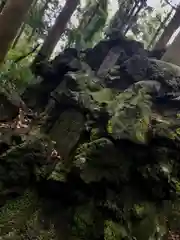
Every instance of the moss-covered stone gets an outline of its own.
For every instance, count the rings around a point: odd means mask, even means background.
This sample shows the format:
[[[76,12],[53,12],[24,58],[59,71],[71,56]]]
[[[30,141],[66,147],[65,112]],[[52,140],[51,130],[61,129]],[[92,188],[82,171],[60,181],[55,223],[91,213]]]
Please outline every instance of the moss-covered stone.
[[[52,66],[42,74],[46,88],[40,95],[40,105],[45,109],[48,98],[52,100],[46,112],[48,115],[40,132],[46,131],[49,136],[50,140],[41,136],[36,139],[38,133],[31,131],[30,138],[27,137],[25,142],[5,152],[0,158],[0,193],[2,197],[2,205],[6,203],[7,198],[12,198],[22,194],[30,185],[37,195],[31,197],[35,200],[24,208],[21,200],[22,209],[17,212],[13,209],[9,210],[9,215],[16,219],[17,226],[13,230],[11,218],[2,217],[2,237],[10,237],[22,239],[28,239],[28,235],[33,236],[37,239],[55,239],[60,237],[56,231],[59,227],[61,234],[61,239],[92,239],[96,240],[127,239],[147,240],[163,236],[168,228],[167,222],[161,219],[170,218],[169,212],[164,212],[164,200],[168,200],[171,210],[175,202],[179,202],[180,190],[180,123],[178,115],[178,99],[174,99],[173,93],[178,94],[179,84],[174,85],[178,78],[177,71],[164,69],[162,65],[150,60],[139,51],[143,46],[134,51],[128,41],[129,49],[125,48],[126,58],[120,56],[115,66],[116,72],[111,69],[104,79],[100,78],[84,63],[80,62],[76,52],[72,52],[71,64],[65,54],[49,64]],[[39,218],[43,205],[42,201],[47,201],[51,206],[49,212],[47,230],[43,228],[43,224],[39,223]],[[107,40],[100,46],[94,48],[91,54],[100,48],[106,56],[110,49],[119,44],[119,39],[111,41]],[[25,224],[21,225],[21,213],[28,209],[24,220]],[[98,63],[100,67],[104,57],[99,56]],[[49,85],[52,76],[55,76],[54,83]],[[102,45],[109,48],[103,51]],[[132,64],[137,60],[137,66]],[[56,141],[55,147],[51,141]],[[94,71],[99,68],[93,66]],[[45,95],[44,106],[42,100]],[[60,71],[63,64],[63,73]],[[16,203],[16,199],[11,201]],[[67,230],[62,231],[63,227]]]

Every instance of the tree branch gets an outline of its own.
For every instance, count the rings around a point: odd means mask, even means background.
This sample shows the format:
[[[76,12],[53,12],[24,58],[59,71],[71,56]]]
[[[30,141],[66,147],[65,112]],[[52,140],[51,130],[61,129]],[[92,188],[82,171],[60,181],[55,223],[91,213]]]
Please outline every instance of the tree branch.
[[[40,45],[41,44],[37,44],[31,51],[24,55],[19,57],[15,60],[15,63],[17,63],[21,61],[27,57],[33,54],[37,49]]]

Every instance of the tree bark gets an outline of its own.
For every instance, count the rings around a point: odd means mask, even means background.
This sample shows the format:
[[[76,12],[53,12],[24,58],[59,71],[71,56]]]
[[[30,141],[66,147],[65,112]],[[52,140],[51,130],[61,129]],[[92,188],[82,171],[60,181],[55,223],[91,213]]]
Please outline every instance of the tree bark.
[[[21,26],[21,27],[18,32],[15,39],[14,40],[12,45],[12,49],[14,49],[16,46],[18,42],[21,37],[21,36],[23,33],[26,27],[26,19]],[[31,6],[30,10],[34,8],[36,6],[37,2],[37,0],[34,0]]]
[[[52,2],[52,0],[46,0],[46,1],[44,5],[41,10],[41,17],[43,17],[45,12],[48,7],[48,4]]]
[[[60,13],[55,22],[55,23],[49,32],[47,37],[43,45],[35,59],[32,65],[32,70],[36,64],[37,63],[45,59],[49,58],[58,42],[65,29],[65,28],[73,13],[77,7],[80,1],[81,0],[67,0],[65,5],[63,9]]]
[[[180,66],[180,56],[179,58],[180,54],[180,33],[179,33],[172,44],[168,47],[168,50],[167,50],[162,58],[162,60],[176,65]]]
[[[173,34],[177,29],[180,25],[180,6],[176,11],[172,19],[169,23],[167,27],[165,29],[159,40],[156,44],[154,48],[154,50],[162,49],[166,48],[166,46],[168,42]]]
[[[173,13],[173,9],[170,9],[172,10],[168,13],[163,22],[161,22],[152,39],[148,46],[148,50],[149,49],[153,48],[155,51],[156,49],[154,49],[154,47],[155,43],[156,45],[160,40],[164,33],[164,30],[160,36],[160,38],[158,40],[156,44],[156,40],[157,39],[159,34],[162,29],[166,28],[166,24],[170,18],[172,13]],[[162,49],[161,47],[160,49]],[[160,44],[161,46],[161,43]]]
[[[35,33],[38,28],[37,24],[36,26],[32,26],[32,30],[27,40],[28,42],[29,43],[30,43],[32,39],[35,34]],[[33,12],[34,7],[35,9],[38,1],[39,0],[34,0],[33,4],[32,5],[31,9]],[[41,21],[43,21],[42,18],[41,16]],[[42,14],[40,11],[40,16]],[[46,3],[45,4],[46,6]]]
[[[4,8],[2,13],[0,15],[0,63],[2,63],[14,39],[15,38],[18,31],[33,1],[34,0],[8,0],[8,1]]]

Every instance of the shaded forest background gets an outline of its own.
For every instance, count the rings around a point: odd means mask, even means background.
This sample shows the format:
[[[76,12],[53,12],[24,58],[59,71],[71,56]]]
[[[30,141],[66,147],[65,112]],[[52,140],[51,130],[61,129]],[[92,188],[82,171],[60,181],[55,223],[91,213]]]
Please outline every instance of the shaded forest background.
[[[26,66],[32,62],[38,51],[44,52],[46,59],[56,55],[66,47],[75,47],[81,50],[94,46],[99,40],[104,38],[113,31],[116,30],[127,36],[131,39],[142,41],[146,49],[156,49],[160,50],[164,49],[179,26],[179,9],[178,5],[165,1],[161,1],[161,8],[155,9],[147,5],[146,1],[117,1],[118,8],[113,15],[109,1],[84,1],[83,4],[79,1],[74,1],[72,4],[71,1],[62,1],[56,0],[50,1],[37,1],[29,2],[29,7],[28,12],[16,29],[18,29],[6,47],[2,44],[2,52],[1,61],[7,61],[2,67],[3,68],[1,80],[2,82],[6,81],[4,77],[8,71],[9,78],[11,78],[11,74],[16,75],[15,80],[12,84],[22,91],[33,78],[27,69]],[[7,18],[7,25],[1,28],[3,39],[7,42],[5,32],[9,25],[8,21],[12,20]],[[0,6],[1,14],[5,6],[6,1],[2,0]],[[29,55],[17,63],[18,56]],[[14,12],[14,8],[8,10]],[[8,83],[13,82],[8,79]],[[67,12],[66,18],[63,17]],[[3,26],[4,20],[2,15]],[[46,43],[48,40],[51,44]],[[69,9],[64,9],[69,6]],[[5,55],[6,59],[4,60]]]

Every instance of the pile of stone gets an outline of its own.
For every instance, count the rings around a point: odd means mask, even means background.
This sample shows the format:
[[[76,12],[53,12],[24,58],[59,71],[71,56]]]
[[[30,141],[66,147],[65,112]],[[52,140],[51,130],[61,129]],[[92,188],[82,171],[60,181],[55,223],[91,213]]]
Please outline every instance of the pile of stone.
[[[169,217],[167,213],[164,217],[165,200],[170,201],[170,207],[174,207],[174,203],[179,200],[180,187],[180,121],[179,117],[180,105],[180,68],[174,65],[159,60],[159,53],[147,52],[141,43],[121,37],[113,36],[111,38],[100,42],[92,49],[87,49],[80,52],[73,48],[67,49],[50,62],[44,62],[37,65],[35,74],[41,78],[40,82],[27,88],[22,97],[27,106],[45,118],[40,126],[36,123],[29,136],[25,141],[4,153],[0,156],[1,162],[6,162],[6,166],[0,163],[0,167],[5,173],[0,181],[3,191],[7,188],[16,191],[14,184],[19,184],[25,179],[23,189],[27,188],[28,184],[37,191],[41,198],[50,199],[54,203],[61,203],[62,209],[70,210],[75,213],[77,208],[92,202],[93,212],[98,211],[100,218],[92,220],[94,225],[100,220],[99,238],[92,239],[104,239],[104,221],[111,221],[119,224],[123,234],[131,234],[132,239],[145,240],[159,234],[157,227],[163,224],[164,229],[170,226],[164,219]],[[7,177],[9,166],[12,170],[10,182]],[[24,173],[13,175],[18,168]],[[53,159],[54,150],[57,154]],[[80,237],[86,240],[86,235]],[[16,163],[20,158],[20,164]],[[160,219],[159,215],[160,211],[162,214]],[[131,229],[126,228],[131,225]]]

